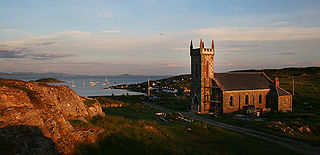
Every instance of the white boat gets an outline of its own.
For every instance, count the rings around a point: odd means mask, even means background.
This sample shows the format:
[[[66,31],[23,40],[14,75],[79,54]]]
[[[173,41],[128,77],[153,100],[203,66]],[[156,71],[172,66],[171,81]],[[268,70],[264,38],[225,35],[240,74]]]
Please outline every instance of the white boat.
[[[90,83],[89,81],[90,84],[94,83],[92,80],[92,78],[90,78]]]
[[[72,79],[72,83],[71,87],[76,87],[73,82],[74,82]]]

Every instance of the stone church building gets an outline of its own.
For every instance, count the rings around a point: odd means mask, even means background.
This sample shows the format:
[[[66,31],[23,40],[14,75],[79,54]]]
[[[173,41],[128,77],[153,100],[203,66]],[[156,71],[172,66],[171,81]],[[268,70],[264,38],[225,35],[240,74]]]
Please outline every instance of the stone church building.
[[[279,83],[277,78],[273,82],[264,72],[238,72],[218,73],[214,73],[214,56],[215,52],[214,47],[214,41],[212,41],[211,48],[205,48],[204,43],[201,38],[200,43],[200,48],[193,48],[192,40],[190,45],[191,67],[191,95],[192,101],[191,110],[196,112],[205,113],[229,113],[245,109],[255,109],[253,110],[269,109],[275,111],[292,111],[292,95],[285,90],[279,87]]]

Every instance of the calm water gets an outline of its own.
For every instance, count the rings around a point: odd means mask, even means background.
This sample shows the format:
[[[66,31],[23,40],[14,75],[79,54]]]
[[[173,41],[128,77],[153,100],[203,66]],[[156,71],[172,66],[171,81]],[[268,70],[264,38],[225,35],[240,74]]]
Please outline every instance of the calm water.
[[[142,95],[145,93],[133,92],[122,89],[104,89],[102,88],[123,84],[132,84],[139,83],[147,81],[148,77],[148,76],[107,76],[107,80],[111,83],[110,84],[102,85],[105,84],[106,76],[56,76],[58,77],[53,77],[66,82],[66,83],[56,84],[59,85],[66,85],[70,87],[72,89],[77,92],[78,95],[83,96],[109,96],[113,94],[116,95],[130,94],[131,95]],[[32,80],[36,80],[45,77],[2,77],[0,78],[15,79],[27,81]],[[150,80],[157,80],[170,77],[171,76],[150,76],[149,75]],[[95,85],[91,87],[90,81],[96,82],[100,82]],[[75,87],[71,87],[72,83],[73,80],[73,85],[77,86]],[[86,86],[82,86],[84,82]],[[119,83],[113,83],[117,81]]]

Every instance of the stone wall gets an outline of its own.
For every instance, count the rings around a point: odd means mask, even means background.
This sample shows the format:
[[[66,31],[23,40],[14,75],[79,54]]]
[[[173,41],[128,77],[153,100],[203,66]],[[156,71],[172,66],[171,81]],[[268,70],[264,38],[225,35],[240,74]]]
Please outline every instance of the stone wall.
[[[243,109],[243,106],[254,105],[256,109],[259,108],[266,108],[266,101],[267,103],[266,97],[268,93],[271,90],[267,89],[263,89],[265,90],[257,90],[237,91],[227,91],[223,92],[223,113],[229,113]],[[232,105],[230,105],[230,101],[232,95],[233,101]],[[261,95],[261,103],[259,103],[259,95]],[[248,96],[248,104],[246,104],[246,96]],[[240,99],[240,103],[239,101]]]
[[[278,110],[281,111],[292,111],[292,95],[287,95],[285,96],[279,96],[278,99]]]
[[[212,53],[208,52],[209,54],[202,54],[201,57],[201,108],[201,113],[209,113],[210,108],[210,104],[208,101],[208,99],[210,99],[212,95],[212,90],[208,87],[212,86],[212,79],[214,75],[213,69],[214,60],[214,56],[213,51],[210,52]],[[208,63],[208,74],[207,71],[207,61]]]
[[[196,53],[192,53],[191,56],[191,92],[192,104],[191,109],[196,112],[198,111],[198,104],[200,103],[201,99],[201,74],[200,70],[201,66],[201,57],[199,53],[200,52],[194,51]]]

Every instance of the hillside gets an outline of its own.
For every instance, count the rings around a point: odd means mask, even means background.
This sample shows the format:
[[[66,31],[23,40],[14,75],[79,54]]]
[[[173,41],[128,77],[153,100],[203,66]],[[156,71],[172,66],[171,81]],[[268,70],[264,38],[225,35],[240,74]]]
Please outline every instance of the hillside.
[[[0,154],[57,154],[59,153],[68,154],[72,153],[76,145],[81,142],[94,142],[98,136],[98,134],[104,130],[97,128],[79,128],[76,126],[77,122],[86,122],[88,118],[98,115],[104,115],[100,105],[96,100],[78,96],[73,90],[66,86],[54,86],[33,82],[28,82],[16,80],[12,80],[0,79]]]

